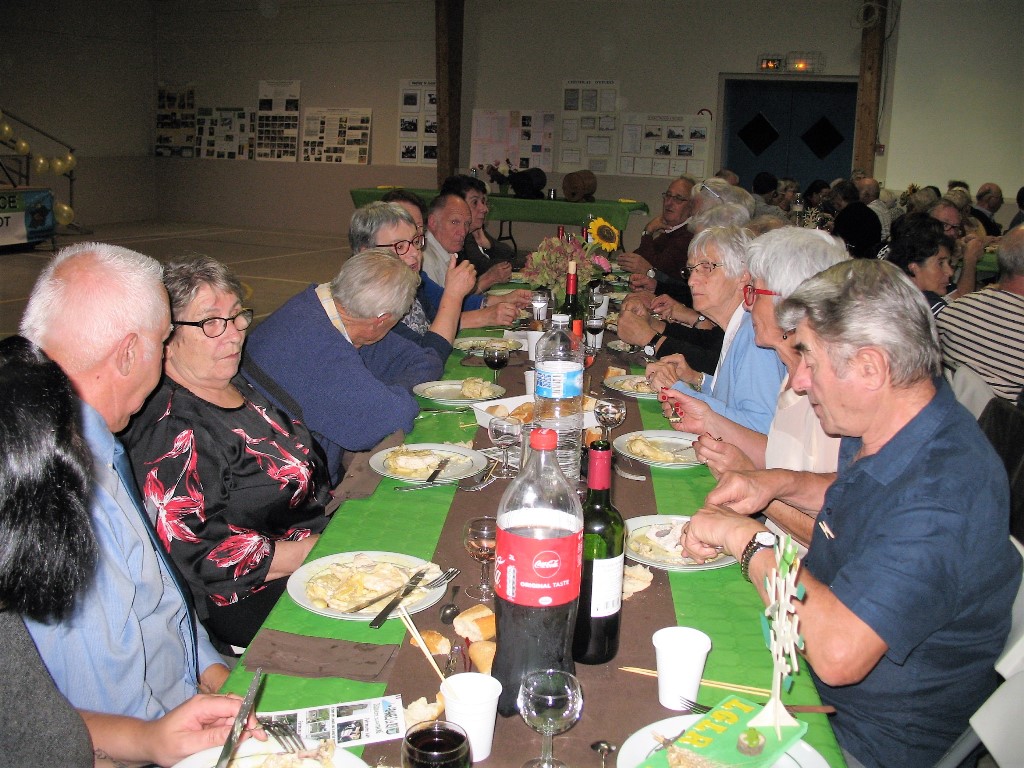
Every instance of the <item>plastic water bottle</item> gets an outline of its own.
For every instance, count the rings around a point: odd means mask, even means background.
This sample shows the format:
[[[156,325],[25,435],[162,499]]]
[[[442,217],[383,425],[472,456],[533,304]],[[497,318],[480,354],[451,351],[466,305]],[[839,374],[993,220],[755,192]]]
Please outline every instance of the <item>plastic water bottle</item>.
[[[559,466],[567,479],[574,485],[580,479],[581,435],[583,427],[583,392],[584,351],[582,339],[569,330],[570,317],[563,314],[554,314],[551,329],[538,341],[536,350],[535,399],[534,423],[537,427],[555,430],[558,436],[556,454]]]
[[[522,679],[531,672],[547,669],[574,671],[572,650],[581,580],[583,544],[583,513],[574,483],[570,484],[560,470],[554,454],[557,438],[549,429],[534,429],[530,436],[531,453],[524,469],[505,491],[498,506],[495,563],[496,652],[491,674],[503,685],[498,705],[498,713],[508,717],[516,712],[518,693]]]

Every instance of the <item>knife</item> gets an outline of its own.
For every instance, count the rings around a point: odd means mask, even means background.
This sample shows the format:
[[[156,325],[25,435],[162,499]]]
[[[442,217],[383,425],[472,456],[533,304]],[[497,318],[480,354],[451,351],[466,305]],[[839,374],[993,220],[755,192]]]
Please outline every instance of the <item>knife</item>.
[[[410,578],[409,582],[389,591],[384,592],[368,600],[346,610],[346,613],[355,613],[379,602],[384,598],[399,592],[415,578],[417,583],[421,579],[427,570],[427,566],[424,566]]]
[[[451,457],[446,457],[441,459],[441,460],[437,466],[425,480],[425,484],[430,484],[434,482],[451,461]]]
[[[257,692],[263,677],[263,671],[261,667],[256,669],[256,672],[234,721],[228,737],[223,747],[216,764],[216,768],[227,768],[240,736],[253,707]]]
[[[401,590],[370,623],[370,628],[376,629],[381,627],[389,617],[391,612],[400,604],[403,599],[413,591],[422,579],[426,571],[426,567],[414,574]]]

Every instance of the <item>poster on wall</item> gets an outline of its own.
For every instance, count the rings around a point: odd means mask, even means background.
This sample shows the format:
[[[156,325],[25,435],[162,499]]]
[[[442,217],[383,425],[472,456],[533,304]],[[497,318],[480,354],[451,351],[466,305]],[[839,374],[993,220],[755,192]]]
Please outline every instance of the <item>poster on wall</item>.
[[[372,122],[372,109],[311,107],[304,111],[301,143],[302,149],[301,161],[306,162],[354,164],[368,165],[370,157],[370,141]]]
[[[562,101],[558,171],[565,173],[580,170],[588,169],[595,173],[615,173],[616,150],[618,134],[618,80],[570,79],[562,82]]]
[[[261,161],[286,162],[295,162],[298,157],[300,94],[300,80],[264,80],[259,83],[258,109],[256,115],[254,154],[255,159]]]
[[[418,78],[401,80],[399,90],[398,143],[397,160],[400,165],[417,165],[436,166],[437,158],[437,92],[435,79]]]
[[[618,170],[619,175],[648,176],[673,178],[685,174],[701,180],[708,175],[708,163],[713,154],[710,145],[712,133],[710,117],[703,115],[671,115],[647,113],[625,113],[620,116],[621,128],[619,143]]]
[[[241,107],[200,107],[197,113],[196,148],[198,157],[205,159],[246,160],[252,158],[252,124],[255,114]]]
[[[474,166],[498,165],[505,160],[513,169],[539,168],[547,172],[553,171],[553,150],[555,119],[555,112],[520,110],[490,110],[474,109],[473,115],[470,164]]]
[[[159,157],[178,157],[191,158],[195,156],[196,138],[196,113],[195,88],[192,84],[179,86],[159,84],[157,89],[156,134],[154,154]]]

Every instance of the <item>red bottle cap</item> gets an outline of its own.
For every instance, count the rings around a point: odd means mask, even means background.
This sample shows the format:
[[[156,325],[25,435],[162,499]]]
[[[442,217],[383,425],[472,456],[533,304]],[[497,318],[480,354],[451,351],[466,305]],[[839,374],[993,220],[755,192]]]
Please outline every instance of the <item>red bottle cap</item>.
[[[554,450],[557,446],[557,433],[555,430],[543,429],[532,429],[530,439],[530,447],[534,450]]]

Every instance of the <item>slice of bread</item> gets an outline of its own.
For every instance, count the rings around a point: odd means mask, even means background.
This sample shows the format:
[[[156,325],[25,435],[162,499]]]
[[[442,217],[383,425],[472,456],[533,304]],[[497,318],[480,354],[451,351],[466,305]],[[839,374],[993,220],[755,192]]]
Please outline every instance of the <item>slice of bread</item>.
[[[480,604],[465,610],[456,617],[453,623],[454,629],[459,636],[467,638],[472,643],[493,639],[496,633],[495,618],[493,611],[485,605]]]

